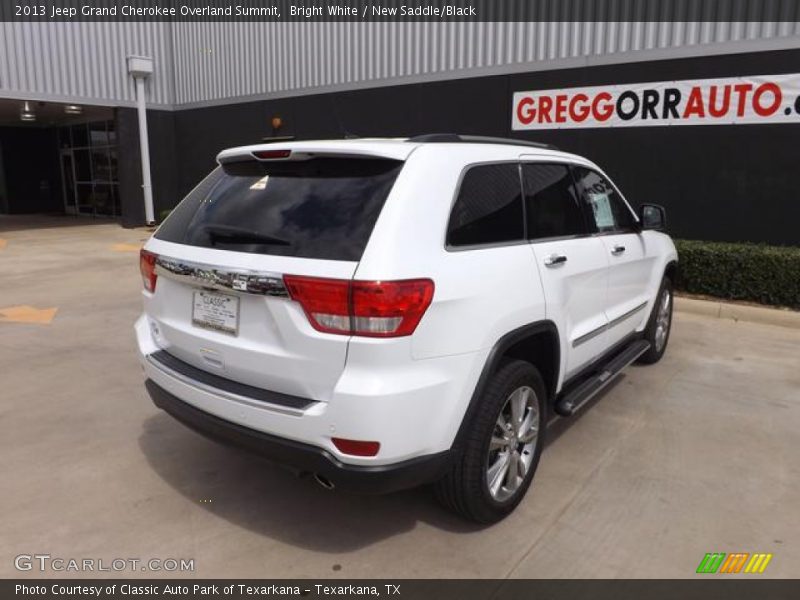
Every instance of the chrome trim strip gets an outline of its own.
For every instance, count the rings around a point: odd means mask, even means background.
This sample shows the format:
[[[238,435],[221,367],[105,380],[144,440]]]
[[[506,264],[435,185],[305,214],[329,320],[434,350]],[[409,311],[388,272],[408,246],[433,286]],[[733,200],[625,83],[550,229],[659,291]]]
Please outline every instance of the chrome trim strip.
[[[599,327],[575,339],[572,343],[573,348],[578,346],[589,341],[595,337],[605,332],[608,328],[608,324],[604,324]]]
[[[175,371],[153,359],[148,354],[145,358],[149,364],[157,370],[166,375],[173,378],[182,383],[211,394],[252,407],[266,409],[272,412],[298,417],[303,416],[308,409],[302,410],[272,404],[264,401],[256,400],[213,387],[189,378],[182,374]],[[319,402],[315,402],[312,406]]]
[[[609,322],[608,327],[609,329],[617,325],[626,320],[632,316],[646,307],[648,302],[644,300],[644,302],[618,317]]]
[[[281,274],[270,272],[263,272],[239,269],[227,269],[204,264],[175,259],[161,256],[156,259],[155,271],[157,275],[192,285],[225,291],[235,291],[255,295],[288,298],[289,296]]]
[[[585,343],[626,320],[646,307],[648,302],[645,301],[622,315],[607,323],[575,339],[572,343],[573,348]]]

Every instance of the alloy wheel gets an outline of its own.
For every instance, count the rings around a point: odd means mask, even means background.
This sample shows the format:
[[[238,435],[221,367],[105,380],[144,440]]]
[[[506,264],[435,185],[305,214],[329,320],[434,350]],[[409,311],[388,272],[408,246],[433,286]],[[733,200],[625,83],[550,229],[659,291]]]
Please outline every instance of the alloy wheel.
[[[512,497],[524,482],[533,461],[535,446],[538,438],[541,418],[538,399],[533,389],[527,385],[513,391],[507,399],[497,418],[489,446],[486,470],[486,480],[489,492],[494,500],[502,502]]]
[[[664,289],[661,296],[658,311],[656,318],[655,341],[656,352],[661,352],[665,345],[669,331],[671,318],[671,294],[669,289]]]

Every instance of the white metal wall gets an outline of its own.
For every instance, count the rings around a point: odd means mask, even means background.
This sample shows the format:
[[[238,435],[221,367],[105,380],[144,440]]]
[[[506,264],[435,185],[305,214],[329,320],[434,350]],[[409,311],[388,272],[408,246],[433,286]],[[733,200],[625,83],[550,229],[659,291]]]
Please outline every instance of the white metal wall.
[[[22,23],[0,22],[0,97],[35,99],[72,100],[100,104],[134,104],[135,96],[133,82],[127,74],[126,57],[131,54],[152,56],[158,67],[149,86],[149,99],[153,104],[170,105],[174,103],[173,69],[171,24],[164,22],[39,22]]]
[[[68,99],[110,104],[133,104],[134,92],[125,67],[126,54],[145,54],[155,58],[156,72],[149,91],[149,102],[166,107],[192,106],[273,95],[290,95],[336,88],[386,84],[390,82],[441,79],[515,70],[534,70],[645,59],[693,56],[700,54],[800,47],[800,23],[563,22],[559,23],[298,23],[294,22],[56,23],[4,23],[0,23],[0,97]]]
[[[174,24],[176,89],[175,104],[203,103],[223,98],[282,93],[332,86],[374,83],[395,78],[444,78],[494,70],[554,68],[566,62],[589,58],[634,59],[636,54],[661,50],[666,59],[672,49],[675,55],[701,54],[715,45],[741,45],[743,51],[753,42],[768,40],[777,41],[776,47],[800,47],[800,23],[434,23],[178,23]]]

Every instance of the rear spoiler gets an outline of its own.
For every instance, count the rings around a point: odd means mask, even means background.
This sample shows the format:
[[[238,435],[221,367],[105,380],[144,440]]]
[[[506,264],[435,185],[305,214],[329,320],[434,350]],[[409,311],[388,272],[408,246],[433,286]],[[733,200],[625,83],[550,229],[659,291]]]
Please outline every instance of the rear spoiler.
[[[219,153],[216,160],[220,164],[247,161],[272,161],[305,160],[317,157],[367,158],[378,158],[405,161],[417,146],[399,142],[393,142],[384,143],[371,141],[349,140],[341,141],[298,142],[276,142],[226,149]]]
[[[220,165],[242,162],[249,162],[253,161],[262,162],[278,162],[303,161],[321,157],[328,157],[362,159],[386,158],[388,157],[366,155],[361,153],[325,152],[310,152],[296,151],[289,149],[270,149],[268,150],[256,150],[246,153],[221,156],[218,156],[217,160]]]

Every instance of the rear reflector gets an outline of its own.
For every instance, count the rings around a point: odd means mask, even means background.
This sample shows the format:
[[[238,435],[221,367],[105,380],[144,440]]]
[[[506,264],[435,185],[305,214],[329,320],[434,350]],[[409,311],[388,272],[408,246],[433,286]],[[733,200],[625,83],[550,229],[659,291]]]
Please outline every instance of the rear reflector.
[[[264,151],[256,151],[251,154],[258,159],[265,160],[283,159],[288,158],[291,154],[291,150],[266,150]]]
[[[284,275],[284,282],[291,298],[300,303],[311,325],[320,332],[375,337],[396,337],[412,335],[432,300],[434,291],[434,282],[429,279],[390,281],[357,281]]]
[[[376,441],[365,441],[351,440],[340,438],[332,438],[332,442],[339,451],[345,454],[357,456],[376,456],[380,447],[380,443]]]
[[[155,272],[155,264],[158,255],[143,249],[140,252],[140,270],[144,287],[149,292],[154,292],[155,290],[157,280],[157,276]]]

